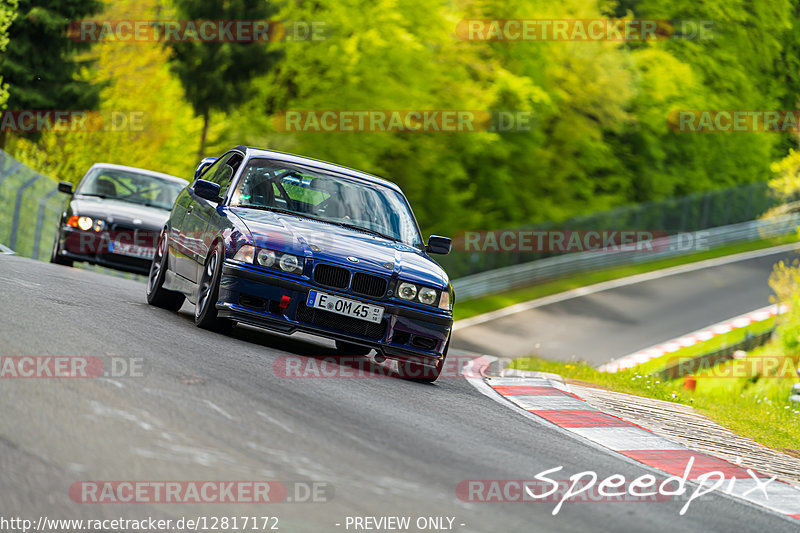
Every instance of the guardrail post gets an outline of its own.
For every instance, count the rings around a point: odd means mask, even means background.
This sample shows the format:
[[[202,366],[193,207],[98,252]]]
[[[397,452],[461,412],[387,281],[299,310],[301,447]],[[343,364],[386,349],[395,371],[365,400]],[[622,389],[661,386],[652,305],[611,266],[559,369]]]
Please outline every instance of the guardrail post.
[[[35,234],[33,246],[32,256],[35,260],[39,258],[39,250],[44,213],[45,206],[49,199],[53,197],[58,191],[56,187],[43,197],[39,204]]]

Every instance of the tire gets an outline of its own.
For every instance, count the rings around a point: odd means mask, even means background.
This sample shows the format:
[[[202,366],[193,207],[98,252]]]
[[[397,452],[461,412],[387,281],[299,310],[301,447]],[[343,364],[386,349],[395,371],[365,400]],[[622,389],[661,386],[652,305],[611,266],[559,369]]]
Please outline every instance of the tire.
[[[399,373],[402,378],[411,381],[422,383],[432,383],[438,379],[441,374],[447,355],[449,348],[449,338],[441,357],[435,366],[425,365],[421,363],[410,361],[405,361],[399,365]]]
[[[224,254],[221,243],[218,243],[206,259],[198,288],[197,301],[195,311],[195,323],[198,327],[228,334],[234,326],[234,322],[228,319],[218,317],[216,306],[218,299],[220,279]]]
[[[148,304],[158,307],[173,311],[178,311],[182,306],[185,300],[185,296],[183,294],[165,289],[163,287],[168,261],[168,254],[169,252],[166,241],[166,234],[162,229],[157,245],[155,255],[151,264],[146,291]]]
[[[369,354],[372,350],[370,347],[351,343],[343,341],[336,340],[335,342],[337,351],[342,352],[343,355],[360,356],[365,356]]]
[[[52,249],[50,261],[51,263],[66,266],[73,267],[74,261],[70,259],[64,258],[60,255],[59,244],[59,238],[61,230],[58,227],[57,231],[55,241]]]

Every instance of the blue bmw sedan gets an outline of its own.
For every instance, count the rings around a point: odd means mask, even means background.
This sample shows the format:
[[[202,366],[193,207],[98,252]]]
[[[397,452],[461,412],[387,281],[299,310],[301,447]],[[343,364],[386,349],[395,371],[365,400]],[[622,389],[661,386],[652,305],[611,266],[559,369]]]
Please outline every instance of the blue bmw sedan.
[[[343,355],[366,355],[375,350],[375,360],[396,359],[401,377],[432,382],[439,376],[447,353],[452,325],[453,290],[447,274],[429,255],[450,253],[451,240],[433,235],[425,245],[407,199],[397,185],[362,172],[305,157],[246,147],[236,147],[217,159],[204,159],[196,171],[194,182],[178,195],[170,216],[159,236],[147,284],[147,301],[152,305],[177,311],[186,299],[195,304],[195,325],[223,332],[239,322],[289,334],[302,331],[333,339]]]

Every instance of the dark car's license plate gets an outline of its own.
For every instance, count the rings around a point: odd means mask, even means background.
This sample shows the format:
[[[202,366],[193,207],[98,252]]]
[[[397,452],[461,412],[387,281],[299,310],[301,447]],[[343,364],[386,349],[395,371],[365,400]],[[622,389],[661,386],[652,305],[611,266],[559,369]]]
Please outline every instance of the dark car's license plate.
[[[384,308],[379,306],[364,303],[312,290],[308,293],[307,306],[328,311],[338,314],[371,322],[376,323],[380,322],[384,313]]]

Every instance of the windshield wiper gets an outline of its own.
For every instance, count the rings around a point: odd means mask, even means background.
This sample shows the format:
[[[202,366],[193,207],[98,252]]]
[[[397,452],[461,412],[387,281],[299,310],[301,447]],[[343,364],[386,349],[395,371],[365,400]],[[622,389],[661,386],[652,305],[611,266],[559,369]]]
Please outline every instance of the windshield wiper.
[[[326,220],[326,222],[358,231],[364,232],[370,234],[384,238],[390,240],[397,242],[402,242],[398,238],[391,236],[385,234],[378,231],[353,224],[346,223]]]
[[[104,199],[109,198],[109,196],[105,194],[97,193],[77,193],[78,196],[94,197],[98,197]]]

